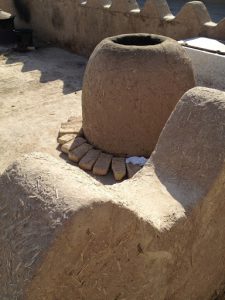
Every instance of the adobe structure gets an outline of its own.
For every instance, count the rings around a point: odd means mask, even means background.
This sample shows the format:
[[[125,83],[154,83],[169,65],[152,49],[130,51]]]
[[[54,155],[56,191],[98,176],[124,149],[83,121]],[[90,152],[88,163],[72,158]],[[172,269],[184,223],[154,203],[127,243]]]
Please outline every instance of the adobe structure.
[[[112,170],[115,179],[119,181],[134,174],[140,167],[126,163],[130,156],[149,158],[155,147],[160,134],[165,124],[179,99],[186,91],[195,86],[194,76],[191,61],[182,46],[173,39],[159,35],[147,34],[141,34],[125,34],[104,39],[95,49],[90,58],[85,71],[82,93],[82,128],[76,132],[75,123],[71,120],[61,125],[58,141],[61,146],[61,151],[67,154],[70,161],[77,163],[84,170],[91,171],[96,175],[106,175]]]
[[[90,143],[107,152],[115,155],[130,156],[142,156],[149,157],[154,149],[160,134],[169,116],[180,98],[186,91],[195,86],[194,76],[191,61],[182,46],[173,39],[159,35],[147,34],[126,34],[104,39],[95,49],[88,62],[85,73],[82,92],[82,110],[84,135]]]
[[[0,0],[0,8],[17,15],[16,23],[17,27],[30,27],[34,30],[36,38],[47,43],[54,43],[70,49],[79,54],[89,56],[97,44],[102,40],[107,37],[125,33],[135,33],[143,32],[159,34],[170,37],[177,40],[194,37],[201,36],[225,40],[225,18],[218,23],[213,23],[207,9],[201,1],[193,1],[185,4],[177,15],[173,17],[166,0],[147,0],[143,8],[139,8],[136,0],[86,0],[47,0],[43,1],[27,0]]]
[[[191,87],[194,83],[190,62],[181,54],[181,61],[188,66],[187,71],[190,81],[186,92],[175,101],[173,110],[167,120],[163,120],[163,127],[150,158],[141,171],[130,179],[113,185],[104,185],[82,170],[44,153],[36,152],[24,155],[11,164],[0,177],[0,300],[63,300],[82,299],[99,300],[103,299],[116,300],[172,300],[215,300],[217,295],[224,293],[225,273],[225,233],[225,208],[224,204],[225,184],[225,125],[225,92],[204,87]],[[197,1],[187,3],[176,17],[172,15],[165,1],[147,1],[145,6],[141,11],[135,1],[120,1],[90,0],[86,2],[73,0],[63,1],[0,0],[0,8],[18,14],[17,26],[30,26],[38,39],[68,47],[83,55],[89,55],[93,49],[103,38],[117,34],[133,32],[152,32],[179,39],[202,35],[216,38],[225,39],[225,19],[217,24],[212,22],[204,5]],[[67,124],[61,129],[59,138],[64,146]],[[81,131],[77,130],[78,138],[77,143],[82,143]],[[67,123],[75,123],[74,119],[69,119]],[[165,83],[162,81],[158,89]]]
[[[1,202],[0,237],[0,256],[1,262],[0,299],[28,299],[33,300],[52,299],[163,299],[192,299],[201,300],[212,299],[213,292],[219,290],[225,280],[225,259],[224,255],[225,237],[223,229],[225,225],[224,189],[225,171],[224,165],[225,155],[225,127],[217,124],[223,124],[225,113],[225,93],[217,90],[197,87],[189,91],[182,97],[168,121],[161,134],[153,154],[145,167],[131,179],[112,186],[104,186],[84,172],[46,154],[36,153],[26,155],[9,166],[0,179]]]

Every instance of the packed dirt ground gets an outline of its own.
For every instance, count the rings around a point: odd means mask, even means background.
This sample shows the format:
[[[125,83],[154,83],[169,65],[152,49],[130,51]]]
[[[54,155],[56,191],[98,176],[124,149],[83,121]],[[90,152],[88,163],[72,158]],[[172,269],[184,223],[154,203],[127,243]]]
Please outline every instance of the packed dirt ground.
[[[81,116],[81,90],[83,74],[85,69],[86,59],[63,50],[55,48],[48,48],[36,50],[25,53],[14,52],[11,47],[0,47],[0,155],[0,175],[8,165],[18,157],[25,153],[36,151],[46,152],[56,157],[60,157],[60,153],[57,149],[57,135],[61,122],[65,122],[70,116]]]

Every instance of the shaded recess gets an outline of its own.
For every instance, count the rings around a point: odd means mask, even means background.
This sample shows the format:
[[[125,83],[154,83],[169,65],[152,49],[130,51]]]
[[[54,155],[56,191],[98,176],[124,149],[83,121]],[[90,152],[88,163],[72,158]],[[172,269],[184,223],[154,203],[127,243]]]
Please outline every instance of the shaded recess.
[[[126,36],[122,36],[115,38],[112,39],[113,42],[117,44],[132,46],[144,46],[157,45],[165,41],[165,37],[163,40],[163,38],[155,37],[148,35],[142,36],[144,35],[128,35]]]
[[[31,21],[31,14],[28,2],[23,0],[13,0],[14,4],[15,7],[18,13],[20,18],[24,21],[28,23]]]

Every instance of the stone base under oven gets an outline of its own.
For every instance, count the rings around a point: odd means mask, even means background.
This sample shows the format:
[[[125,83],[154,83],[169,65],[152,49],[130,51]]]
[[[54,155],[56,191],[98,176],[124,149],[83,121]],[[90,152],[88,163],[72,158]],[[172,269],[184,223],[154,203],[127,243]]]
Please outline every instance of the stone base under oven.
[[[92,172],[94,176],[95,175],[99,176],[103,176],[107,175],[111,170],[116,181],[120,181],[124,179],[133,177],[142,167],[138,165],[134,165],[130,163],[126,163],[126,158],[124,157],[113,156],[112,154],[106,153],[96,148],[88,142],[85,138],[83,134],[82,125],[82,120],[78,118],[74,117],[70,117],[67,122],[61,124],[58,136],[58,142],[60,146],[61,151],[67,155],[69,160],[77,164],[83,170]]]

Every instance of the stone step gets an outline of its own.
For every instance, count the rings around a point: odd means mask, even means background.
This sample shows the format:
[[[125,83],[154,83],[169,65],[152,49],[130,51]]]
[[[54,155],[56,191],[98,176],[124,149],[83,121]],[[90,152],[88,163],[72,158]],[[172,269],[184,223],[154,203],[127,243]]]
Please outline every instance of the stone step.
[[[119,157],[113,157],[112,162],[112,169],[114,177],[116,181],[120,181],[125,178],[126,174],[126,169],[125,158]]]
[[[66,134],[64,135],[63,135],[57,139],[57,142],[61,145],[62,145],[74,139],[76,136],[75,134]]]
[[[127,170],[128,178],[132,178],[136,173],[142,169],[142,166],[139,165],[135,165],[131,163],[127,163],[129,164],[126,164]]]
[[[101,151],[100,150],[92,149],[80,160],[79,165],[79,167],[85,170],[91,171],[93,168],[93,167],[101,153]]]
[[[70,160],[74,162],[78,163],[81,159],[87,152],[93,148],[93,146],[87,143],[85,143],[80,146],[70,151],[69,151],[68,155]]]
[[[93,174],[96,175],[102,176],[106,175],[109,171],[109,170],[111,163],[112,159],[112,155],[104,153],[101,153],[93,168]]]

